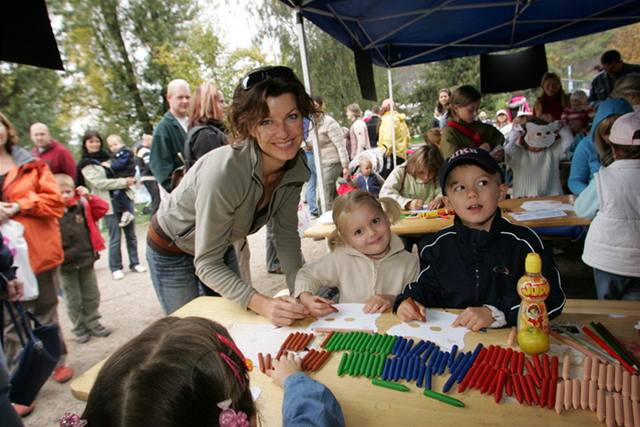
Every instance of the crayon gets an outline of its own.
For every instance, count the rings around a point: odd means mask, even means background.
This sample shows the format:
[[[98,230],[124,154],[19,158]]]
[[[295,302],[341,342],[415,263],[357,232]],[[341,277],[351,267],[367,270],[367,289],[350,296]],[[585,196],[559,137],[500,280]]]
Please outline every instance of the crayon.
[[[268,370],[272,369],[272,364],[271,355],[269,352],[266,356],[265,361],[265,369]]]
[[[326,360],[330,357],[331,353],[332,352],[325,351],[320,354],[320,355],[314,362],[312,366],[312,371],[315,371],[314,372],[318,370],[325,364]]]
[[[505,393],[509,396],[513,396],[513,383],[510,372],[506,371],[505,389]]]
[[[500,347],[498,347],[498,355],[495,361],[495,366],[498,368],[500,368],[504,359],[506,356],[506,350]]]
[[[407,300],[408,302],[412,307],[420,316],[420,320],[425,321],[426,321],[426,315],[423,317],[420,309],[413,299],[412,298],[408,298]]]
[[[325,337],[320,346],[322,348],[326,348],[326,345],[332,337],[334,335],[335,331],[330,331]]]
[[[406,378],[407,367],[408,363],[408,359],[404,357],[401,358],[401,363],[400,378],[402,379]]]
[[[458,346],[454,344],[452,347],[451,351],[451,355],[449,359],[449,369],[453,369],[453,365],[457,354],[458,348]]]
[[[343,370],[343,374],[345,374],[349,375],[350,368],[355,358],[354,355],[354,353],[349,353],[345,352],[345,354],[348,354],[348,357],[345,363],[344,369]]]
[[[496,370],[494,366],[491,366],[486,376],[483,380],[482,385],[480,389],[482,394],[485,394],[489,389],[494,378],[495,378]]]
[[[544,353],[542,357],[542,362],[544,375],[542,377],[551,378],[550,367],[550,359],[547,353]],[[586,360],[591,360],[587,358],[586,358]]]
[[[552,378],[558,378],[559,374],[558,373],[558,368],[559,360],[558,356],[553,356],[551,357],[550,376]]]
[[[342,376],[344,372],[344,368],[349,357],[349,353],[345,352],[344,352],[341,358],[338,368],[337,372],[338,376]]]
[[[263,373],[265,373],[265,363],[263,353],[259,352],[261,353],[258,353],[259,370]]]
[[[506,371],[501,369],[499,374],[498,376],[498,380],[496,388],[494,394],[494,399],[496,403],[500,402],[502,398],[502,394],[506,378]]]
[[[435,368],[439,365],[443,353],[438,350],[437,351],[434,355],[433,354],[429,361],[429,365]]]
[[[458,352],[454,361],[452,357],[450,357],[449,363],[449,367],[450,373],[453,373],[457,368],[460,363],[464,357],[466,353]]]
[[[417,380],[419,370],[420,360],[420,359],[416,357],[414,357],[412,358],[413,362],[413,370],[411,378],[413,380]]]
[[[426,363],[429,359],[429,358],[432,354],[436,348],[436,346],[434,343],[430,342],[429,342],[428,346],[422,356],[422,363]]]
[[[510,368],[510,370],[512,374],[516,374],[517,373],[518,365],[518,353],[517,351],[513,351],[511,359]]]
[[[518,375],[514,373],[511,377],[512,380],[514,393],[518,402],[522,404],[524,400],[523,398],[523,394],[520,383],[518,379]]]
[[[385,359],[385,360],[381,377],[384,380],[388,380],[388,372],[391,365],[391,359]]]
[[[506,370],[509,370],[509,366],[511,362],[512,358],[513,350],[512,348],[508,348],[506,351],[506,354],[503,360],[503,362],[501,367]]]
[[[464,368],[466,363],[471,357],[471,353],[467,353],[463,355],[462,353],[460,354],[463,358],[465,363],[458,363],[457,369],[452,373],[447,381],[443,387],[443,392],[448,393],[451,388],[455,383],[458,379],[461,372]]]
[[[403,392],[408,392],[409,388],[408,387],[404,385],[391,382],[385,381],[378,379],[373,379],[371,384],[378,386],[387,388]]]
[[[438,366],[438,375],[442,375],[444,372],[446,368],[448,361],[450,357],[450,353],[449,352],[445,352],[443,357]]]
[[[473,355],[471,352],[463,353],[463,358],[459,363],[455,372],[456,382],[461,383],[469,370],[474,363]]]
[[[381,376],[384,366],[386,360],[386,356],[382,355],[379,356],[379,361],[377,373],[377,376]]]
[[[413,346],[414,342],[414,340],[413,339],[409,339],[405,346],[404,346],[402,354],[401,352],[401,357],[404,357],[409,353]]]
[[[432,366],[427,366],[425,373],[425,391],[426,389],[431,390],[432,388]]]
[[[533,380],[533,376],[530,374],[524,376],[527,387],[528,387],[529,393],[530,398],[533,404],[538,405],[539,405],[539,399],[537,394],[536,387]]]
[[[556,398],[557,386],[557,377],[552,377],[549,382],[548,384],[547,399],[547,408],[549,409],[553,409],[555,402]]]
[[[402,338],[398,339],[396,339],[391,350],[391,353],[395,355],[396,353],[397,355],[397,348]]]
[[[525,357],[523,352],[519,352],[518,357],[518,363],[517,374],[521,375],[523,374],[524,362]]]
[[[476,364],[473,364],[471,368],[468,372],[466,376],[464,378],[462,382],[461,381],[458,388],[458,392],[461,393],[467,388],[478,371],[480,365]]]
[[[477,358],[479,357],[482,352],[483,348],[483,344],[479,343],[474,350],[470,357],[467,361],[464,366],[464,368],[460,373],[457,379],[457,382],[460,383]]]
[[[528,373],[534,383],[537,387],[541,387],[541,382],[537,375],[537,373],[535,369],[531,360],[527,360],[525,363]]]
[[[401,359],[395,358],[394,361],[394,368],[393,381],[397,381],[400,379],[401,365]]]
[[[548,400],[549,384],[550,379],[546,377],[545,376],[542,380],[541,390],[540,391],[539,406],[543,408],[548,404]]]
[[[465,406],[463,402],[459,400],[443,394],[433,391],[429,388],[424,390],[423,394],[426,396],[431,398],[453,406],[459,407],[463,407]]]
[[[418,366],[419,366],[418,375],[416,383],[417,388],[422,388],[422,387],[424,383],[424,378],[426,369],[426,365],[425,364],[421,362]]]
[[[535,368],[536,369],[536,373],[539,380],[541,380],[545,376],[543,372],[543,370],[540,359],[538,355],[539,354],[533,354],[534,369]]]

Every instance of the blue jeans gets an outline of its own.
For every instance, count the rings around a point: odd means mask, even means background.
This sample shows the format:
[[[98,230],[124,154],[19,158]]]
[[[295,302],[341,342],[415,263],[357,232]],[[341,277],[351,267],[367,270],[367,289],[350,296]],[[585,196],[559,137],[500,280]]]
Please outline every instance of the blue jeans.
[[[147,244],[146,257],[151,278],[156,294],[165,314],[170,314],[192,300],[198,297],[203,289],[210,289],[200,281],[195,272],[194,257],[188,254],[163,254]],[[231,245],[224,256],[224,263],[239,276],[239,271],[233,247]],[[211,294],[220,295],[215,293]]]
[[[597,295],[597,299],[618,300],[632,300],[636,301],[640,300],[640,277],[628,277],[602,271],[594,268],[594,277]]]
[[[121,250],[121,239],[122,231],[124,231],[126,241],[126,245],[129,258],[129,268],[132,268],[140,263],[137,251],[137,240],[135,232],[135,221],[133,221],[123,228],[119,227],[120,214],[109,214],[104,217],[108,228],[109,238],[109,267],[112,272],[123,269]]]
[[[308,183],[307,181],[306,200],[310,214],[314,215],[318,215],[318,211],[316,190],[316,186],[317,178],[313,151],[305,151],[305,154],[310,172]]]

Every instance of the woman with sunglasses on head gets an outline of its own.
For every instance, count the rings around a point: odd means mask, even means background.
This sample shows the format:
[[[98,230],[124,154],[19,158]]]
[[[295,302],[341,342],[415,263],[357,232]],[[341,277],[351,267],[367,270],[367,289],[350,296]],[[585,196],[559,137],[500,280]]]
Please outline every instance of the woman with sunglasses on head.
[[[232,243],[258,231],[268,221],[272,222],[278,255],[286,276],[289,289],[293,290],[296,273],[302,264],[300,240],[297,229],[297,209],[301,188],[309,173],[300,148],[303,136],[303,118],[316,113],[314,104],[293,72],[287,67],[262,67],[246,75],[235,90],[229,116],[231,143],[206,154],[190,168],[178,187],[162,201],[158,212],[152,219],[148,235],[147,259],[154,287],[165,312],[170,313],[198,296],[198,280],[223,296],[266,317],[275,325],[288,325],[306,316],[309,312],[292,297],[273,298],[260,294],[224,264],[224,255]]]

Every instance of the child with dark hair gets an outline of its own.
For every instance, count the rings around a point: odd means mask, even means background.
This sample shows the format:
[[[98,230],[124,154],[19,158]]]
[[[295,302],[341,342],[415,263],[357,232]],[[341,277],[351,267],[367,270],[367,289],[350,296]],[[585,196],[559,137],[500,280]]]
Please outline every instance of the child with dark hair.
[[[447,307],[464,309],[452,326],[464,326],[474,331],[487,327],[499,327],[515,325],[520,302],[516,289],[516,283],[524,273],[526,254],[535,252],[542,256],[542,273],[551,285],[550,295],[546,301],[550,318],[559,316],[566,300],[561,287],[560,277],[552,257],[544,247],[538,236],[529,228],[513,224],[502,218],[498,204],[506,195],[507,187],[503,182],[498,162],[483,149],[467,148],[458,151],[446,161],[440,172],[439,178],[444,196],[456,213],[454,224],[429,237],[420,254],[421,270],[415,282],[408,285],[395,301],[394,310],[403,321],[425,320],[425,307]]]
[[[617,117],[613,115],[602,121],[595,138],[596,147],[605,167],[601,168],[595,175],[585,190],[581,192],[575,203],[576,215],[587,218],[594,218],[589,228],[582,257],[585,264],[593,267],[596,290],[598,299],[613,299],[640,300],[640,267],[637,261],[640,257],[640,216],[637,209],[640,204],[640,191],[637,184],[640,177],[640,113],[634,112]],[[607,120],[616,117],[610,129],[602,129]]]
[[[227,330],[219,324],[207,319],[198,317],[168,317],[157,321],[114,353],[105,363],[92,389],[82,418],[91,427],[111,426],[196,427],[202,426],[247,427],[256,425],[257,410],[251,395],[246,359],[234,343]],[[342,410],[332,393],[325,386],[300,373],[300,364],[292,356],[273,363],[274,369],[268,372],[276,383],[284,387],[283,426],[344,426]]]

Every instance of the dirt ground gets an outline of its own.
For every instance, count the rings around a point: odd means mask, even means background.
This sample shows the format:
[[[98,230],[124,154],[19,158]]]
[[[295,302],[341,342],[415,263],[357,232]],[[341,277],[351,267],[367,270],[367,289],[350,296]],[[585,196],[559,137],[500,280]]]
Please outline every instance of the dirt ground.
[[[64,306],[64,300],[60,301],[59,311],[62,327],[66,337],[69,350],[68,363],[80,374],[109,355],[116,349],[136,335],[149,324],[163,316],[148,273],[141,273],[126,272],[126,278],[120,281],[113,281],[106,263],[107,258],[106,251],[96,265],[96,269],[100,290],[102,294],[101,303],[102,323],[114,331],[108,338],[93,338],[86,344],[76,344],[70,331],[70,325]],[[594,298],[594,287],[590,269],[581,262],[582,244],[565,240],[552,242],[556,249],[555,259],[562,276],[564,290],[569,298]],[[85,404],[72,396],[68,384],[59,384],[50,380],[45,384],[38,397],[34,413],[24,419],[25,425],[31,427],[57,426],[60,416],[67,411],[82,413]],[[284,276],[267,273],[265,262],[265,227],[262,230],[249,238],[252,277],[254,286],[270,296],[285,287]],[[306,262],[317,259],[326,252],[326,244],[322,241],[313,241],[309,239],[302,239],[302,249]],[[137,230],[140,260],[144,260],[146,227],[140,225]]]
[[[106,338],[93,337],[87,344],[76,344],[73,338],[63,299],[60,300],[59,311],[63,331],[69,351],[68,364],[79,374],[85,371],[96,363],[110,355],[113,351],[129,340],[154,321],[162,317],[163,313],[155,294],[148,273],[136,273],[127,271],[124,279],[120,281],[112,280],[107,264],[107,256],[106,251],[95,265],[101,296],[101,311],[103,324],[113,330],[112,334]],[[85,404],[72,396],[68,384],[58,384],[50,379],[40,391],[36,404],[36,409],[31,415],[23,419],[26,427],[44,427],[57,426],[59,419],[66,411],[82,413]],[[254,285],[267,294],[273,294],[286,287],[284,275],[267,274],[265,260],[265,227],[249,238],[252,278]],[[319,258],[327,249],[323,241],[313,241],[309,239],[302,239],[302,248],[305,259],[309,261]],[[145,266],[144,258],[146,227],[140,226],[137,229],[139,255]]]

